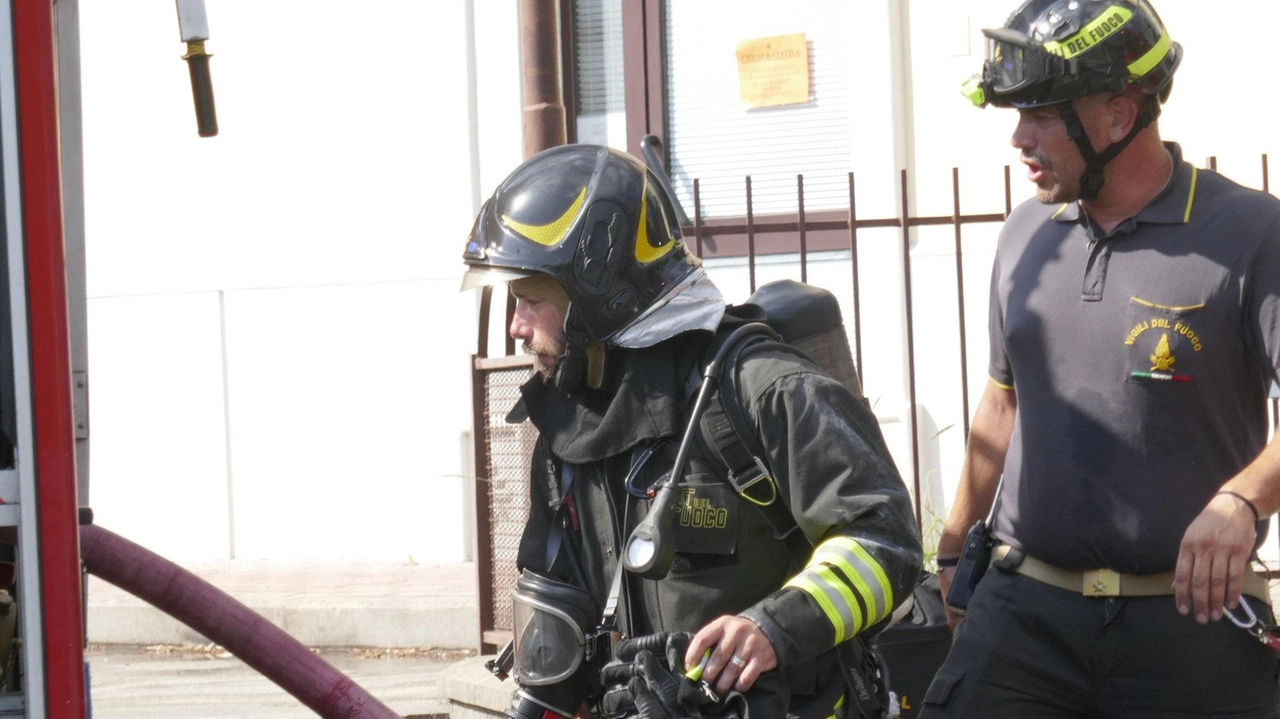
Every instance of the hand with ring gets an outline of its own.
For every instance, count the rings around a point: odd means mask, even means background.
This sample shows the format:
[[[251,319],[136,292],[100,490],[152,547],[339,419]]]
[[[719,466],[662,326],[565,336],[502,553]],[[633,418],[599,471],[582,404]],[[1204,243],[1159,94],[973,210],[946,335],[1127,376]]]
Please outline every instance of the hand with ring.
[[[722,696],[731,690],[742,692],[749,690],[761,674],[777,667],[777,657],[771,642],[757,624],[745,617],[725,615],[717,618],[700,630],[694,637],[685,656],[686,666],[695,666],[708,648],[712,650],[701,679]]]

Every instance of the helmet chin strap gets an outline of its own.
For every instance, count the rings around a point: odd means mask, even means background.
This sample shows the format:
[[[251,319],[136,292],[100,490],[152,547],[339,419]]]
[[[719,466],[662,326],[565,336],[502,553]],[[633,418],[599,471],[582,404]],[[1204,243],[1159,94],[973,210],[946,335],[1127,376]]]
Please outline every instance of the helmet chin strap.
[[[1154,122],[1159,112],[1158,108],[1154,111],[1148,108],[1142,109],[1133,126],[1127,135],[1101,152],[1095,152],[1084,130],[1073,101],[1068,101],[1060,105],[1059,113],[1067,128],[1068,137],[1073,140],[1086,164],[1086,168],[1080,180],[1080,198],[1087,201],[1097,200],[1105,181],[1103,172],[1106,164],[1120,154],[1136,137],[1141,131]]]
[[[568,396],[577,391],[586,375],[588,360],[587,346],[588,342],[588,334],[585,326],[571,304],[566,314],[565,327],[565,349],[563,354],[557,359],[553,375],[555,388]]]

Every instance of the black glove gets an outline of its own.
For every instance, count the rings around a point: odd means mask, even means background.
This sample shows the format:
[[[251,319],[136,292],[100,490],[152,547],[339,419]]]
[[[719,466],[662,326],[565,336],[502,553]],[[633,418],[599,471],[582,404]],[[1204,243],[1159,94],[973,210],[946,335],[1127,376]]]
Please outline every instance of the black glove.
[[[717,698],[700,683],[685,678],[684,655],[691,639],[690,633],[664,633],[620,641],[614,648],[615,660],[603,668],[602,677],[607,688],[600,707],[606,716],[646,719],[703,719],[701,708],[714,704]]]

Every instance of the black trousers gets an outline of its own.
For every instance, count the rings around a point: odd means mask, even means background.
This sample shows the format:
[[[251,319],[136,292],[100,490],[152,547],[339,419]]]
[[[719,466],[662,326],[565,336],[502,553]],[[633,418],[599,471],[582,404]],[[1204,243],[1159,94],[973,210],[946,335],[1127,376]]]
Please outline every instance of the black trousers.
[[[971,601],[966,619],[957,627],[951,652],[926,693],[920,719],[1165,719],[1198,717],[1277,718],[1276,690],[1280,656],[1226,618],[1203,625],[1177,613],[1173,597],[1090,598],[994,568],[983,577]],[[1271,613],[1262,601],[1249,600],[1261,620],[1270,621]]]

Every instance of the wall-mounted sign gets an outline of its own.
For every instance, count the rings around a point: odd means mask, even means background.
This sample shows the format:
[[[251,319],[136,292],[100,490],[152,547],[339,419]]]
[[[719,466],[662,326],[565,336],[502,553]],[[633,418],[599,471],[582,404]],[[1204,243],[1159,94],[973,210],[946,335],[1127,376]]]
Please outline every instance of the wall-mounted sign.
[[[792,34],[742,41],[737,44],[736,55],[739,72],[740,96],[743,103],[749,108],[767,107],[805,103],[809,101],[809,56],[805,33]]]

